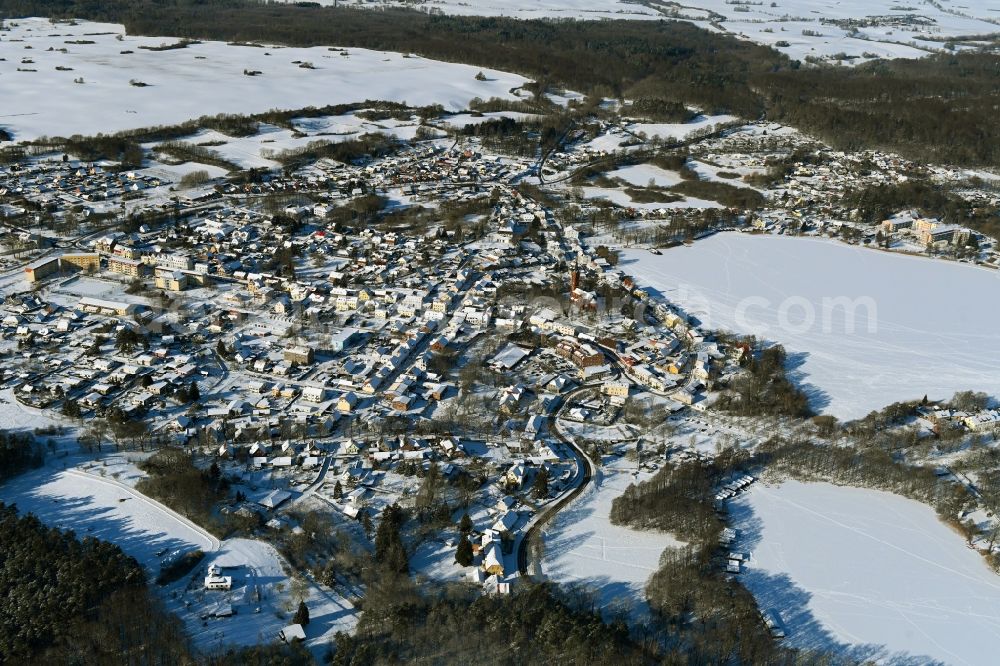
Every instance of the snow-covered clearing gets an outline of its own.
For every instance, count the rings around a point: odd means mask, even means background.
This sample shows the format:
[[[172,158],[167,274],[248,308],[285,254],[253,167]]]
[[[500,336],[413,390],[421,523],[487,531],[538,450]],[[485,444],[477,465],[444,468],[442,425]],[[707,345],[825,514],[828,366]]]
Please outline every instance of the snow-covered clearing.
[[[101,477],[96,467],[93,474],[72,468],[63,470],[48,466],[20,476],[0,486],[0,496],[6,504],[16,504],[20,513],[32,513],[47,524],[75,531],[79,537],[91,536],[115,543],[127,554],[137,559],[154,576],[158,573],[160,557],[156,553],[164,550],[189,549],[214,550],[219,542],[204,530],[110,477]]]
[[[656,137],[666,140],[670,139],[682,140],[699,131],[710,131],[721,125],[737,121],[737,117],[729,115],[718,115],[710,116],[700,115],[686,123],[635,123],[628,126],[628,130],[632,133],[650,138]]]
[[[75,429],[71,420],[48,410],[43,410],[23,405],[15,399],[13,389],[2,389],[0,393],[0,429],[18,431],[31,431],[42,428],[60,427],[70,429]],[[55,439],[65,439],[63,436]]]
[[[453,128],[462,128],[472,125],[479,125],[483,123],[501,118],[507,117],[520,122],[529,122],[539,120],[543,117],[542,115],[513,111],[502,111],[498,112],[488,112],[475,115],[471,113],[461,113],[443,117],[441,124]]]
[[[511,0],[500,4],[486,0],[422,0],[418,2],[396,0],[374,3],[357,0],[317,0],[322,5],[356,6],[370,8],[393,5],[437,11],[452,15],[483,16],[502,16],[523,19],[557,18],[568,19],[660,19],[659,13],[638,3],[632,3],[621,0]]]
[[[687,208],[719,208],[723,207],[719,202],[692,197],[682,198],[677,201],[649,202],[635,202],[622,190],[608,188],[604,187],[584,186],[582,190],[584,197],[588,199],[604,199],[622,207],[649,210],[663,210]]]
[[[958,390],[977,390],[1000,396],[1000,312],[990,306],[1000,291],[1000,274],[983,268],[850,246],[832,240],[732,233],[723,233],[655,255],[639,249],[624,250],[619,268],[637,279],[640,284],[680,305],[707,327],[751,334],[786,345],[793,378],[808,391],[815,408],[842,418],[857,418],[897,400],[949,397]]]
[[[305,628],[306,643],[317,657],[324,655],[337,630],[350,632],[357,623],[357,612],[351,603],[316,586],[304,583],[298,588],[291,582],[285,561],[271,544],[251,539],[236,538],[224,541],[219,550],[203,562],[199,572],[213,564],[222,568],[223,574],[233,578],[233,589],[229,591],[199,591],[194,594],[203,609],[209,610],[222,604],[231,604],[235,613],[229,617],[201,619],[197,614],[183,612],[181,608],[172,608],[185,619],[188,631],[197,645],[205,651],[217,650],[230,645],[245,646],[277,642],[279,631],[291,622],[301,594],[310,612],[310,624]]]
[[[607,176],[611,178],[619,178],[634,186],[645,187],[652,181],[653,185],[660,187],[669,187],[679,184],[682,179],[679,173],[649,164],[639,164],[624,167],[608,172]]]
[[[362,101],[366,99],[397,101],[417,105],[442,104],[447,110],[464,110],[472,98],[515,98],[510,91],[528,82],[526,78],[508,73],[394,53],[351,48],[343,52],[322,47],[298,48],[236,46],[220,42],[193,43],[185,48],[156,51],[141,48],[178,43],[174,38],[125,36],[122,25],[82,22],[72,25],[40,19],[12,20],[0,43],[0,94],[5,102],[0,112],[0,126],[10,129],[17,141],[47,136],[90,135],[178,122],[219,113],[248,114],[276,108],[292,109]],[[295,62],[312,63],[315,69],[304,68]],[[486,80],[476,80],[476,74],[483,70]],[[259,75],[247,76],[244,71],[260,71]],[[132,86],[131,81],[145,83],[147,87]]]
[[[608,617],[624,610],[634,620],[641,622],[648,617],[649,610],[645,600],[644,588],[648,579],[659,567],[660,557],[664,549],[682,545],[669,534],[650,531],[641,531],[611,524],[609,516],[613,500],[621,495],[630,483],[637,483],[649,477],[649,472],[634,476],[634,464],[620,458],[599,469],[584,492],[561,511],[544,529],[544,552],[541,569],[544,576],[559,583],[576,583],[595,592],[598,605]]]
[[[1000,641],[1000,577],[989,569],[979,554],[965,547],[962,537],[939,521],[934,511],[925,505],[889,493],[825,484],[788,481],[777,487],[757,486],[732,504],[740,534],[739,550],[752,552],[751,561],[739,578],[754,594],[763,609],[779,611],[789,642],[794,646],[837,650],[856,660],[883,663],[927,664],[933,660],[955,665],[993,664]]]

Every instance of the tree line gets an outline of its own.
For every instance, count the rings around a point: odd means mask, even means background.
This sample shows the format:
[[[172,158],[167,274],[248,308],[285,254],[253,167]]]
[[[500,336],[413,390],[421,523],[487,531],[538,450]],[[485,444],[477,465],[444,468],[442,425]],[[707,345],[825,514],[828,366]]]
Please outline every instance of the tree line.
[[[256,3],[251,0],[179,0],[171,3],[121,0],[0,0],[0,13],[9,16],[41,16],[122,22],[130,33],[253,43],[262,41],[301,46],[333,44],[416,53],[439,59],[513,71],[537,78],[541,85],[564,85],[593,95],[678,100],[713,113],[726,112],[752,119],[763,116],[801,128],[842,149],[879,148],[893,150],[914,159],[986,165],[1000,162],[1000,124],[993,122],[1000,87],[996,74],[1000,56],[982,53],[935,55],[919,60],[876,61],[853,67],[804,67],[775,50],[702,29],[681,21],[586,21],[516,20],[507,18],[442,16],[402,9],[372,11],[350,8]]]
[[[81,664],[144,663],[143,654],[156,655],[156,663],[165,664],[189,663],[188,642],[179,622],[164,611],[148,592],[144,571],[136,560],[126,555],[115,545],[89,537],[78,539],[73,532],[47,527],[32,515],[19,516],[15,507],[0,504],[0,589],[5,590],[0,606],[0,661],[7,663],[77,663]]]
[[[0,483],[29,469],[38,467],[44,462],[45,454],[45,449],[31,434],[12,431],[0,431]]]

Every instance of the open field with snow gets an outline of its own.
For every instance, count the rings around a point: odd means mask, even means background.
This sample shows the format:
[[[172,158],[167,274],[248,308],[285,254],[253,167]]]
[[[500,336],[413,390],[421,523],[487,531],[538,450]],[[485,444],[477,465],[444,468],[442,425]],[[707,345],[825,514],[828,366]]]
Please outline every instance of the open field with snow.
[[[722,30],[738,37],[774,47],[792,58],[847,56],[853,59],[832,58],[847,65],[873,58],[921,57],[933,51],[941,51],[950,37],[981,36],[999,32],[1000,7],[988,0],[969,0],[960,4],[930,0],[899,2],[892,0],[842,0],[832,3],[815,0],[777,0],[765,2],[735,2],[731,0],[688,0],[682,3],[662,2],[629,2],[625,0],[516,0],[499,4],[481,0],[426,0],[415,3],[408,0],[385,0],[376,5],[394,5],[433,10],[455,15],[498,15],[525,19],[547,18],[659,20],[664,18],[689,21],[709,30]],[[336,0],[320,0],[321,4],[334,5]],[[356,1],[358,5],[371,8],[372,3]]]
[[[541,564],[542,573],[547,579],[566,584],[579,584],[595,593],[598,605],[608,617],[620,611],[626,611],[633,619],[641,621],[650,613],[645,600],[645,586],[648,579],[659,567],[660,556],[664,550],[681,544],[666,533],[636,530],[611,524],[609,516],[613,500],[621,495],[628,485],[648,478],[649,472],[633,477],[634,464],[619,459],[600,468],[588,487],[579,497],[562,510],[544,530],[544,552]]]
[[[662,16],[655,10],[637,3],[630,3],[623,0],[512,0],[500,4],[486,0],[422,0],[415,2],[391,0],[374,5],[394,5],[430,11],[439,11],[452,15],[481,16],[503,16],[524,19],[557,18],[570,19],[656,19]],[[372,3],[356,0],[345,2],[341,0],[317,0],[322,5],[357,6],[372,9]]]
[[[53,24],[43,18],[7,22],[13,29],[0,35],[0,93],[5,101],[0,111],[0,125],[10,130],[16,141],[48,136],[91,135],[179,122],[218,113],[247,114],[276,108],[291,109],[372,100],[403,101],[416,106],[439,103],[449,110],[464,110],[472,98],[514,98],[510,91],[528,81],[520,76],[483,68],[486,80],[475,80],[480,68],[363,49],[294,48],[238,46],[208,41],[175,49],[155,51],[145,48],[177,43],[179,39],[126,36],[121,25],[81,22],[75,25]],[[302,68],[299,63],[312,63],[314,69]],[[244,71],[259,71],[260,75],[248,76]],[[139,88],[131,82],[148,84]]]
[[[730,330],[785,344],[793,378],[808,391],[815,409],[846,419],[857,418],[897,400],[949,397],[958,390],[977,390],[1000,396],[1000,313],[989,305],[1000,292],[1000,273],[976,267],[849,246],[833,240],[725,233],[655,255],[645,250],[625,250],[619,267],[642,285],[677,303],[709,328]]]
[[[177,550],[202,549],[207,555],[191,574],[163,588],[151,583],[153,590],[159,592],[169,609],[182,619],[197,648],[211,652],[231,645],[249,645],[276,642],[278,631],[289,623],[298,602],[284,561],[271,544],[247,538],[220,540],[188,520],[132,489],[136,469],[118,457],[110,457],[106,466],[98,462],[77,468],[59,469],[54,462],[38,470],[26,473],[0,486],[0,501],[16,505],[20,513],[32,513],[48,525],[75,531],[79,538],[90,536],[114,543],[145,566],[151,581],[159,572],[159,565],[165,554]],[[307,644],[320,657],[337,631],[350,631],[357,622],[357,614],[350,602],[309,583],[302,590],[312,618],[307,631]],[[234,580],[232,591],[203,591],[201,578],[210,564],[216,564]],[[210,617],[223,606],[231,606],[235,613],[229,617]]]
[[[762,609],[779,611],[790,644],[803,647],[833,649],[853,659],[902,664],[944,663],[965,666],[994,664],[1000,640],[1000,577],[989,569],[979,554],[966,548],[962,538],[939,521],[934,511],[923,504],[887,493],[825,484],[810,484],[788,481],[777,487],[759,485],[731,505],[742,533],[739,549],[753,554],[740,580],[754,593]]]
[[[21,513],[32,513],[45,523],[61,528],[74,530],[79,537],[92,536],[118,544],[125,553],[135,558],[154,575],[159,571],[159,551],[198,548],[207,552],[218,546],[218,540],[138,493],[116,482],[109,473],[107,479],[100,476],[96,466],[91,474],[76,469],[60,470],[47,466],[39,470],[21,475],[0,487],[0,497],[6,503],[15,503]]]

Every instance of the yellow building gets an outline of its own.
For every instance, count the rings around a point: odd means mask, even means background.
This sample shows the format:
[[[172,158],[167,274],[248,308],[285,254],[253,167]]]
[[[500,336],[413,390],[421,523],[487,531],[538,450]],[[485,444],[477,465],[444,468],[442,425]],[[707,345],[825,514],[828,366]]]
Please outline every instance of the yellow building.
[[[59,271],[59,257],[51,257],[38,260],[28,265],[25,269],[26,277],[28,281],[33,283]]]
[[[100,255],[97,253],[67,253],[60,256],[61,268],[65,270],[70,267],[87,272],[95,272],[99,270],[100,266]]]
[[[108,267],[110,271],[133,277],[140,277],[142,273],[142,269],[143,265],[141,261],[119,257],[111,257],[108,261]]]
[[[188,285],[188,276],[184,273],[180,271],[160,270],[156,272],[155,283],[157,288],[176,292],[184,291]]]

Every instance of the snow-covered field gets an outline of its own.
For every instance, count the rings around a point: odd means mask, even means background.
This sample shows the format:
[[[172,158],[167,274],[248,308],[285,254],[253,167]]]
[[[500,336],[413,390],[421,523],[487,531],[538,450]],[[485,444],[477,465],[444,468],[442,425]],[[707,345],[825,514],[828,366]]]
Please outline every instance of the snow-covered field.
[[[809,392],[815,408],[842,418],[857,418],[897,400],[948,397],[958,390],[979,390],[1000,397],[1000,311],[991,306],[1000,291],[1000,273],[951,262],[881,252],[822,239],[724,233],[655,255],[645,250],[624,250],[619,268],[645,286],[675,302],[710,328],[725,329],[782,343],[786,346],[794,379]]]
[[[401,5],[459,15],[500,15],[526,19],[543,17],[588,19],[611,18],[650,20],[669,18],[689,21],[714,32],[720,28],[741,38],[776,47],[790,57],[802,60],[809,56],[819,57],[843,54],[858,58],[844,63],[862,62],[870,58],[921,57],[930,52],[942,50],[949,37],[985,35],[999,32],[1000,8],[991,0],[969,0],[961,4],[931,0],[900,2],[893,0],[840,0],[832,3],[819,0],[777,0],[765,2],[749,2],[729,0],[687,0],[682,3],[652,1],[648,5],[620,0],[515,0],[499,3],[482,0],[427,0],[415,3],[410,0],[384,0],[376,4],[355,0],[360,6]],[[333,5],[336,0],[320,0],[322,4]]]
[[[111,475],[100,477],[96,467],[93,474],[71,468],[63,471],[47,465],[42,469],[21,475],[0,487],[0,497],[6,504],[15,503],[21,513],[32,513],[47,524],[75,531],[79,537],[91,536],[116,543],[127,554],[135,558],[155,575],[158,571],[159,557],[155,553],[166,550],[199,548],[207,552],[218,547],[218,539],[118,482]]]
[[[439,11],[452,15],[483,16],[501,16],[525,19],[553,18],[574,19],[658,19],[661,15],[656,11],[637,3],[630,3],[623,0],[510,0],[500,3],[483,0],[392,0],[375,4],[361,0],[317,0],[322,5],[356,6],[370,8],[385,5],[398,5],[429,11]]]
[[[619,168],[605,174],[611,178],[619,178],[632,185],[644,187],[651,183],[656,186],[663,187],[670,187],[676,185],[682,181],[680,174],[674,171],[668,170],[649,164],[639,164]]]
[[[151,586],[164,600],[169,609],[183,620],[193,642],[200,650],[213,651],[232,645],[251,645],[278,641],[278,631],[289,623],[298,602],[298,592],[292,584],[283,560],[271,544],[249,539],[220,540],[183,517],[134,490],[136,468],[118,456],[110,456],[103,465],[101,461],[63,470],[55,460],[39,470],[26,473],[0,486],[0,501],[16,505],[21,514],[32,513],[48,525],[75,531],[79,538],[91,536],[117,544],[125,553],[137,559],[155,579],[164,553],[180,550],[202,549],[207,555],[192,574],[165,587]],[[307,582],[299,587],[310,610],[311,621],[306,630],[308,646],[320,657],[337,631],[351,631],[357,622],[357,613],[349,601]],[[210,564],[217,564],[233,577],[233,590],[225,592],[204,592],[199,581]],[[228,603],[236,613],[230,617],[216,618],[209,615]]]
[[[546,578],[561,583],[577,583],[595,592],[598,606],[609,616],[621,611],[627,612],[634,620],[642,621],[648,614],[644,588],[648,579],[659,567],[660,556],[664,550],[681,544],[666,533],[636,530],[611,524],[609,517],[612,501],[621,495],[629,484],[648,479],[649,473],[633,477],[634,464],[620,459],[600,468],[586,490],[575,500],[560,511],[550,524],[544,528],[544,552],[541,569]]]
[[[966,547],[961,537],[939,521],[934,511],[923,504],[887,493],[825,484],[810,484],[788,481],[777,487],[758,486],[731,505],[742,533],[739,549],[753,554],[740,579],[754,594],[763,609],[779,611],[790,643],[794,646],[833,649],[859,661],[872,660],[878,663],[921,664],[936,662],[958,665],[994,664],[1000,642],[1000,577],[989,569],[979,554]]]
[[[633,134],[650,138],[656,137],[666,140],[684,140],[696,132],[712,131],[719,126],[739,120],[736,116],[724,115],[699,115],[687,123],[635,123],[628,125],[628,130]]]
[[[522,86],[528,80],[513,74],[484,69],[485,81],[475,80],[480,68],[364,49],[330,50],[324,47],[298,48],[234,46],[219,42],[205,42],[178,49],[155,51],[140,48],[178,43],[178,39],[125,36],[123,26],[88,22],[52,24],[43,18],[8,21],[11,31],[0,33],[0,125],[10,130],[18,141],[47,136],[90,135],[178,122],[219,113],[248,114],[276,108],[290,109],[371,100],[404,101],[413,105],[442,104],[447,110],[464,110],[472,98],[514,97],[510,90]],[[302,68],[296,62],[312,63],[315,69]],[[244,71],[261,71],[259,76],[246,76]],[[146,83],[148,87],[131,86],[132,81]]]

